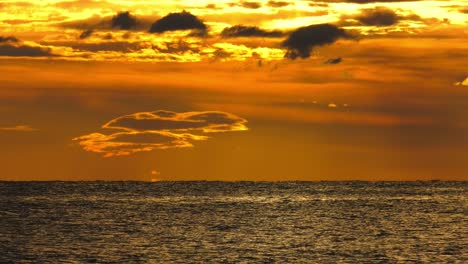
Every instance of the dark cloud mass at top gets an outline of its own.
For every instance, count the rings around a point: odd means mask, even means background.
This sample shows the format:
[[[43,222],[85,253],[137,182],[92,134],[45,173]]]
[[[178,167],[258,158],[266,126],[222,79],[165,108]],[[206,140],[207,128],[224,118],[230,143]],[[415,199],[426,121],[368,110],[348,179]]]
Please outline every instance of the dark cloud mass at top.
[[[360,14],[355,17],[355,19],[364,25],[377,26],[389,26],[398,23],[400,17],[396,13],[396,12],[388,8],[382,7],[378,7],[371,9],[363,9]]]
[[[185,30],[196,29],[194,30],[206,31],[207,28],[203,21],[198,18],[190,13],[185,11],[178,13],[171,13],[153,23],[149,31],[149,32],[154,33],[162,33],[168,31]]]
[[[112,18],[111,22],[113,28],[119,28],[123,30],[127,30],[135,28],[137,25],[137,19],[127,11],[125,12],[120,12]]]
[[[336,8],[332,4],[327,8],[321,8],[313,12],[293,1],[287,0],[249,1],[240,0],[227,3],[210,3],[205,6],[208,10],[201,11],[204,7],[190,7],[200,12],[200,18],[187,11],[169,13],[162,18],[155,13],[144,12],[135,3],[134,10],[119,4],[103,12],[88,12],[67,16],[59,13],[62,22],[52,22],[52,26],[75,29],[77,31],[57,32],[41,40],[40,45],[28,42],[20,42],[14,37],[0,37],[0,43],[10,43],[1,47],[3,56],[49,56],[52,48],[56,55],[62,54],[71,59],[77,57],[90,58],[120,56],[120,54],[109,52],[134,53],[139,61],[152,58],[178,60],[189,58],[189,53],[199,55],[198,59],[190,56],[191,61],[207,57],[236,59],[246,56],[239,50],[244,49],[241,45],[246,44],[246,48],[250,49],[254,46],[271,49],[271,58],[278,59],[282,57],[281,48],[286,51],[286,59],[308,58],[315,47],[333,43],[340,38],[348,38],[350,32],[362,32],[363,36],[396,34],[395,31],[410,32],[405,29],[418,25],[424,31],[423,24],[430,25],[443,23],[435,18],[422,18],[417,14],[404,9],[379,6],[370,8],[366,7],[357,10],[355,14],[348,14],[346,10],[330,10]],[[314,16],[318,16],[336,15],[341,17],[334,25],[328,24],[306,26],[293,30],[288,27],[282,31],[269,27],[279,22]],[[170,31],[191,30],[190,32],[180,32],[186,37],[195,37],[208,38],[208,25],[213,25],[213,32],[219,33],[220,26],[227,25],[216,38],[211,38],[207,41],[187,45],[182,42],[164,41],[166,37],[180,37],[183,35],[174,34],[163,36],[144,36],[148,33],[162,33]],[[311,0],[305,2],[323,7],[329,3],[357,3],[361,4],[372,3],[405,2],[410,0]],[[220,38],[234,46],[226,50],[213,46]],[[80,2],[92,5],[106,1],[85,0]],[[79,1],[73,0],[63,4],[79,7]],[[458,12],[463,5],[450,6],[451,12]],[[113,33],[120,30],[138,31],[133,33],[125,32]],[[38,24],[48,20],[42,18],[34,21]],[[216,9],[227,9],[231,11],[218,13]],[[375,26],[386,27],[394,25],[399,27],[385,28],[374,28]],[[341,27],[355,27],[346,32]],[[91,17],[80,19],[80,15],[92,15]],[[91,52],[107,51],[94,56]],[[249,39],[245,38],[280,38],[276,39]],[[182,56],[165,56],[170,53]],[[73,48],[66,51],[61,48]],[[280,39],[287,36],[286,40]],[[283,41],[279,47],[279,41]],[[248,8],[253,10],[243,10]]]
[[[285,34],[284,33],[280,31],[271,31],[265,30],[255,26],[249,26],[237,25],[235,26],[226,28],[221,32],[221,36],[226,37],[281,37]]]
[[[350,38],[351,36],[342,29],[330,24],[319,24],[300,28],[292,32],[286,40],[282,44],[283,47],[287,48],[287,52],[285,56],[290,59],[303,58],[309,58],[313,48],[317,46],[321,46],[334,43],[336,41],[341,38]]]

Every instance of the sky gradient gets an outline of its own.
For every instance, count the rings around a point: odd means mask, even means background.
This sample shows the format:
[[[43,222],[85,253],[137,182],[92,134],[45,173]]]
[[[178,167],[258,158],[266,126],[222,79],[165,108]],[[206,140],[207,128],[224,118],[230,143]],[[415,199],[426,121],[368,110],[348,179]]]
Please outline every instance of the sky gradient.
[[[465,1],[345,0],[296,1],[112,1],[83,0],[79,1],[0,1],[0,144],[0,180],[346,180],[468,180],[468,7]]]

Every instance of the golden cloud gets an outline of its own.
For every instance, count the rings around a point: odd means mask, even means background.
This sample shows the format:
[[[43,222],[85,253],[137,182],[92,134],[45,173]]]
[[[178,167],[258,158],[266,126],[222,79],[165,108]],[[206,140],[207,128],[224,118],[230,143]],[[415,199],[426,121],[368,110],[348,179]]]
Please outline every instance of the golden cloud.
[[[466,78],[462,81],[458,82],[455,83],[456,86],[468,86],[468,77]]]
[[[108,122],[101,127],[105,129],[116,129],[121,131],[107,135],[97,132],[74,138],[85,151],[93,152],[102,154],[106,157],[130,155],[139,152],[151,151],[157,149],[182,148],[193,147],[192,141],[208,140],[210,137],[199,134],[206,133],[214,133],[234,131],[244,131],[248,130],[245,124],[247,120],[226,112],[215,111],[187,112],[179,113],[163,110],[159,110],[152,112],[140,112],[118,117]]]

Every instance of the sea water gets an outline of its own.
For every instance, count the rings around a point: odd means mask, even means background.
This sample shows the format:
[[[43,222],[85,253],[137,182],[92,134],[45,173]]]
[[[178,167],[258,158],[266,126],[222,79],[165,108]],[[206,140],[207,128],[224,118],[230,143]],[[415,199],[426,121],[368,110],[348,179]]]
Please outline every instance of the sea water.
[[[0,263],[226,263],[468,263],[468,224],[467,182],[441,182],[177,182],[0,182]]]

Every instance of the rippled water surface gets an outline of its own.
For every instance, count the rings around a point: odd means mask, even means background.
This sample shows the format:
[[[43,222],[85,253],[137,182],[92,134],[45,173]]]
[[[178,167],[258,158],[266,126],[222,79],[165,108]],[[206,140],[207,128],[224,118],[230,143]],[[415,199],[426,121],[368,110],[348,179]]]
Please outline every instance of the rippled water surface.
[[[369,183],[365,182],[286,182],[282,183],[170,182],[149,183],[133,182],[50,182],[38,183],[0,182],[0,263],[72,263],[95,262],[152,263],[404,263],[468,263],[467,193],[468,182]]]

